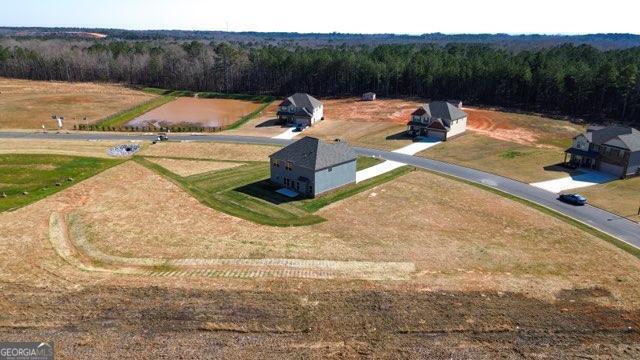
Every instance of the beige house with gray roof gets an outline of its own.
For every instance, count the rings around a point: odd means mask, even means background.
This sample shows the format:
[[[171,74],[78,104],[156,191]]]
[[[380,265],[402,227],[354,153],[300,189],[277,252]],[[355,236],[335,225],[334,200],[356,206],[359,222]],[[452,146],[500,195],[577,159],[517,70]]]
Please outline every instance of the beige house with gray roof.
[[[456,106],[446,101],[435,101],[426,104],[420,107],[411,114],[411,119],[407,124],[407,133],[411,136],[427,136],[445,141],[450,138],[461,134],[466,131],[467,117],[466,113]]]
[[[299,126],[311,126],[317,122],[324,119],[322,102],[310,95],[305,93],[295,93],[282,101],[279,105],[277,116],[279,120],[288,125]]]

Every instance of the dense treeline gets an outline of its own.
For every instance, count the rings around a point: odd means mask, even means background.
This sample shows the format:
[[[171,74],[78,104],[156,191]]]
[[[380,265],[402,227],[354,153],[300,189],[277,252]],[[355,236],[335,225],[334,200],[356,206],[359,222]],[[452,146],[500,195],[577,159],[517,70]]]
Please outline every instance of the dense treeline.
[[[368,90],[389,97],[414,96],[425,98],[458,98],[477,103],[559,112],[579,116],[611,117],[622,121],[640,123],[640,48],[602,51],[587,45],[565,45],[542,50],[513,52],[483,45],[450,44],[446,46],[426,45],[388,45],[373,47],[353,47],[291,48],[272,46],[252,47],[219,43],[154,41],[142,42],[119,41],[5,40],[0,43],[0,76],[46,80],[85,81],[111,81],[167,88],[206,91],[284,95],[296,91],[303,91],[319,96],[357,95]]]
[[[292,44],[304,46],[350,45],[362,45],[375,46],[379,45],[420,44],[430,43],[444,45],[449,43],[490,44],[499,47],[516,50],[556,46],[567,43],[578,45],[585,44],[601,49],[626,48],[640,46],[640,35],[632,34],[609,33],[574,35],[542,34],[523,34],[519,35],[501,34],[453,34],[431,33],[418,35],[400,34],[371,34],[325,33],[267,32],[244,32],[177,30],[139,30],[94,28],[0,27],[0,36],[7,37],[50,39],[63,38],[87,38],[97,34],[102,34],[113,40],[171,40],[188,41],[195,40],[208,42],[212,40],[250,44]]]

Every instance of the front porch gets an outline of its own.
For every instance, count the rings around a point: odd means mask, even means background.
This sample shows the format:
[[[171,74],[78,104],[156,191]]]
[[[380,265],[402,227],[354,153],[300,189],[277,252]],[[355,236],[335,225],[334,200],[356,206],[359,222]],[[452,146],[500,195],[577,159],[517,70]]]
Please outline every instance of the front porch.
[[[570,148],[565,150],[565,154],[564,163],[576,168],[598,169],[599,164],[599,153],[592,151],[588,151],[574,148]]]

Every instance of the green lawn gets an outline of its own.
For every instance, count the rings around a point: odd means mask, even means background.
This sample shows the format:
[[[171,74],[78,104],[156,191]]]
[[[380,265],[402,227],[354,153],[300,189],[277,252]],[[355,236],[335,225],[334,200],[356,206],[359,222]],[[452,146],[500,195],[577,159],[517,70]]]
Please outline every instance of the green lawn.
[[[141,157],[135,157],[136,161],[168,178],[180,186],[205,205],[228,214],[261,224],[275,226],[302,226],[321,222],[326,219],[314,214],[319,209],[334,202],[341,200],[378,185],[391,180],[412,170],[408,167],[404,167],[364,182],[343,187],[313,199],[292,199],[274,192],[279,188],[269,182],[269,162],[247,163],[238,167],[185,177],[180,176],[168,170]],[[374,160],[359,160],[361,166],[372,165]]]
[[[356,165],[357,171],[362,170],[378,164],[384,161],[384,160],[377,158],[365,156],[359,156],[357,159]]]
[[[101,159],[95,158],[52,155],[40,155],[8,154],[0,156],[0,211],[13,210],[39,200],[74,184],[121,162],[121,160]]]

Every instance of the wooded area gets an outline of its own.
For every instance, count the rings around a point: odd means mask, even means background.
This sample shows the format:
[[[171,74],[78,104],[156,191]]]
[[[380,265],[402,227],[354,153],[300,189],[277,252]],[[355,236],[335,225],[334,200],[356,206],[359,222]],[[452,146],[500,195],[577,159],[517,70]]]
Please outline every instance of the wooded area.
[[[122,82],[138,85],[187,90],[282,95],[298,91],[308,92],[316,96],[358,95],[367,91],[373,91],[384,97],[416,97],[436,99],[458,98],[477,104],[504,106],[560,113],[597,119],[605,117],[640,125],[640,47],[602,51],[588,45],[563,45],[545,49],[514,51],[481,44],[349,46],[321,47],[252,46],[222,42],[134,41],[100,41],[53,39],[31,39],[19,40],[6,38],[0,41],[0,76],[45,80]]]

